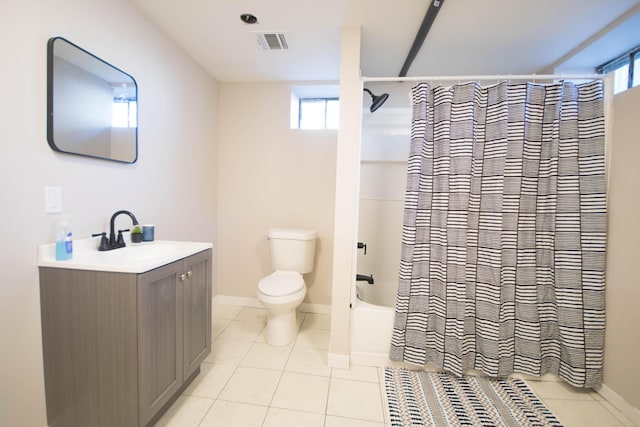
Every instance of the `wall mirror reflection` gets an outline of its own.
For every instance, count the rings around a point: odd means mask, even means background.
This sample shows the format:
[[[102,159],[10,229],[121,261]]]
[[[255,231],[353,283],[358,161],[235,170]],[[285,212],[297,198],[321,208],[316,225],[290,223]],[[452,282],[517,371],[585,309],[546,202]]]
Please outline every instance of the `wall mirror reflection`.
[[[55,151],[126,163],[134,163],[137,159],[137,85],[133,77],[65,39],[60,37],[55,37],[48,40],[47,75],[48,82],[47,105],[47,137],[49,145]]]

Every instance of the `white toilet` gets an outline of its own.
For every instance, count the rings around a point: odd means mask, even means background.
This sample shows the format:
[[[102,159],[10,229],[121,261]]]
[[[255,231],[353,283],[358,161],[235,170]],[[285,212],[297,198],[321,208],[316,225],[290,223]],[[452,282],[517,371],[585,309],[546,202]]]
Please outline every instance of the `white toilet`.
[[[298,326],[296,315],[296,310],[303,300],[306,294],[306,286],[302,275],[311,272],[313,268],[316,238],[317,234],[316,230],[296,229],[270,229],[268,235],[273,273],[260,280],[258,284],[257,298],[267,310],[266,341],[271,346],[284,346],[293,341],[297,333]]]

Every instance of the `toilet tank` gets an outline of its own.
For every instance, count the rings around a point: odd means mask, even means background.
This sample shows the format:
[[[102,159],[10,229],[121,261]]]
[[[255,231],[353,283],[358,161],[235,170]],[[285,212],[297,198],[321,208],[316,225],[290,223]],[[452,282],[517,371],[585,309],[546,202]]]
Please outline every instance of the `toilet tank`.
[[[270,229],[268,235],[271,258],[274,271],[294,271],[303,274],[311,272],[313,268],[315,248],[317,233],[315,230],[303,229]]]

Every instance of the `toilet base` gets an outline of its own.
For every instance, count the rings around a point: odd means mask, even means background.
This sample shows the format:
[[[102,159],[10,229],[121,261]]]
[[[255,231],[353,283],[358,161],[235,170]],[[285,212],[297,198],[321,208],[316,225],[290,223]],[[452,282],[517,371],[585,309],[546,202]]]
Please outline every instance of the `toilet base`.
[[[297,313],[295,309],[287,313],[272,314],[268,312],[265,334],[265,339],[266,343],[272,346],[284,346],[290,344],[295,338],[298,332]]]
[[[297,308],[303,300],[306,294],[306,287],[303,287],[301,290],[294,294],[283,297],[274,297],[265,295],[258,291],[257,295],[258,299],[266,309],[267,313],[267,321],[265,331],[265,339],[266,343],[272,346],[284,346],[289,344],[295,339],[298,332],[297,312]]]

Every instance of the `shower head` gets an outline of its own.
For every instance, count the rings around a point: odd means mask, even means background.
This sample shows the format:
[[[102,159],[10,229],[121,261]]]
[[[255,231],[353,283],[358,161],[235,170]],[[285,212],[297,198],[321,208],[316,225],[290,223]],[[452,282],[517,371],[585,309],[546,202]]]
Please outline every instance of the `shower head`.
[[[372,113],[376,111],[385,102],[389,96],[389,94],[388,93],[384,93],[378,96],[374,95],[369,89],[365,88],[362,89],[367,92],[372,98],[372,103],[370,107],[370,112]]]

